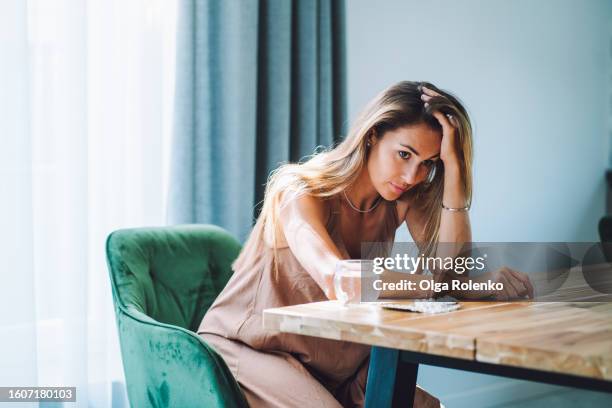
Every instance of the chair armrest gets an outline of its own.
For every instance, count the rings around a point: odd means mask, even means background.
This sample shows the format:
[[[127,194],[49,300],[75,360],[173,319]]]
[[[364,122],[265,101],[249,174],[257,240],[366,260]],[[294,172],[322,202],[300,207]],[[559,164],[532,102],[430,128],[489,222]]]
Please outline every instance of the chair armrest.
[[[157,322],[134,308],[117,307],[116,313],[128,392],[131,404],[137,406],[167,407],[171,406],[184,407],[248,407],[246,400],[223,359],[201,338],[192,332],[179,327]]]

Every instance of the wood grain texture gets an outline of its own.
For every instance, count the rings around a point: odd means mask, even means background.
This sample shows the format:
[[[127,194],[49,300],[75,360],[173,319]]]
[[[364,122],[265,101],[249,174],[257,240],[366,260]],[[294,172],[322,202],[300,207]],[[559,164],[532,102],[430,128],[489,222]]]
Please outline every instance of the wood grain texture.
[[[264,310],[264,326],[270,330],[334,339],[405,350],[416,351],[467,359],[473,359],[475,355],[475,338],[472,334],[465,335],[447,331],[443,325],[433,330],[423,330],[417,323],[427,320],[444,318],[452,314],[456,316],[476,310],[493,308],[503,303],[462,302],[462,308],[446,315],[429,315],[384,309],[375,304],[364,304],[343,306],[336,300]]]
[[[446,314],[430,315],[384,309],[375,304],[362,304],[343,306],[335,300],[264,310],[264,326],[270,330],[314,336],[465,359],[552,371],[608,380],[612,380],[612,304],[567,302],[543,303],[461,302],[461,309]]]
[[[527,313],[516,313],[510,312],[499,314],[497,323],[498,329],[496,333],[491,327],[479,326],[472,329],[481,331],[476,340],[476,360],[558,372],[608,380],[612,380],[612,303],[538,303],[527,308]]]

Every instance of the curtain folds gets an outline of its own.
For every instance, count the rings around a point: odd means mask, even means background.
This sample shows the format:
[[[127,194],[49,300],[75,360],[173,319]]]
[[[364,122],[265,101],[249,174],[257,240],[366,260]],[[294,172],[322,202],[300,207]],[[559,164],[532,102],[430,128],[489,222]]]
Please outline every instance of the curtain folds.
[[[313,153],[316,146],[330,146],[343,137],[346,117],[344,38],[344,2],[328,0],[304,1],[268,0],[252,1],[242,0],[222,1],[182,0],[179,5],[177,44],[175,122],[168,205],[168,223],[213,223],[228,229],[242,241],[246,237],[257,214],[257,205],[263,199],[264,185],[270,172],[283,162],[295,161]]]

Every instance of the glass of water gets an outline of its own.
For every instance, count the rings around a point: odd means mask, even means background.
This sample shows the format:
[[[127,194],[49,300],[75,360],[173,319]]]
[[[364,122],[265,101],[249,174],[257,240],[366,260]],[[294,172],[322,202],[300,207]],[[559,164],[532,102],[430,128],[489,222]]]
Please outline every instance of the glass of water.
[[[362,271],[364,271],[367,263],[373,262],[369,260],[351,259],[346,260],[341,260],[337,263],[334,275],[334,288],[337,299],[344,305],[348,303],[359,303],[361,296],[361,283]]]

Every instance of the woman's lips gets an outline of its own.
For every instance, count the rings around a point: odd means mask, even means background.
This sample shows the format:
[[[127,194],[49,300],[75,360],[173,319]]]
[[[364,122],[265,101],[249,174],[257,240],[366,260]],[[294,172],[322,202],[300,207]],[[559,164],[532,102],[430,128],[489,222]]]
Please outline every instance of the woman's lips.
[[[390,184],[396,192],[401,194],[407,190],[407,188],[402,188],[391,182],[390,183]]]

